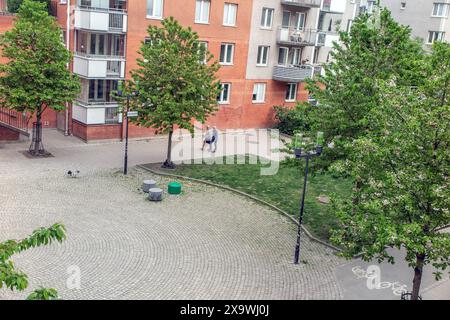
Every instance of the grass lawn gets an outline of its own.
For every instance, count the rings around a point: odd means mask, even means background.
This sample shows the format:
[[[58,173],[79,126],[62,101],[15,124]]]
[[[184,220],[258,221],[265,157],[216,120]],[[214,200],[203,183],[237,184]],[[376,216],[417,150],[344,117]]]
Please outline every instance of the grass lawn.
[[[219,184],[229,186],[255,196],[272,204],[297,217],[299,213],[301,190],[303,186],[303,168],[288,166],[281,163],[278,173],[272,176],[260,176],[261,165],[250,165],[247,160],[245,164],[202,164],[180,165],[174,170],[169,171],[172,173],[210,181]],[[336,193],[342,196],[349,196],[351,188],[351,180],[335,178],[328,174],[309,174],[308,179],[307,192],[305,202],[305,209],[304,222],[310,231],[320,238],[328,241],[330,228],[335,225],[335,219],[330,209],[330,204],[320,203],[317,198],[321,195],[328,195]]]

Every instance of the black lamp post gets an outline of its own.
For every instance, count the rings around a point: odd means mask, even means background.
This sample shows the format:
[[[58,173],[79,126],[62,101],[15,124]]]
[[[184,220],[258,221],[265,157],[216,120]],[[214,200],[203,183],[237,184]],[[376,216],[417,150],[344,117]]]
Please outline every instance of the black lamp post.
[[[316,147],[315,151],[305,151],[300,147],[294,148],[295,157],[299,159],[305,158],[306,162],[304,174],[304,179],[303,190],[301,198],[301,204],[300,211],[298,228],[296,245],[295,249],[294,264],[298,264],[300,255],[300,244],[301,228],[303,217],[304,209],[304,205],[306,190],[308,174],[309,166],[309,160],[313,158],[321,155],[323,150],[323,133],[318,131]]]
[[[139,95],[139,91],[135,89],[131,94],[127,94],[126,97],[127,101],[126,105],[127,105],[125,114],[126,120],[125,146],[124,165],[124,175],[127,175],[128,169],[128,143],[129,123],[129,118],[131,117],[135,117],[137,116],[137,112],[133,113],[132,115],[130,111],[129,112],[130,106],[130,101],[131,97],[135,97]],[[121,97],[124,95],[123,90],[123,82],[119,80],[119,85],[117,93],[118,96]]]

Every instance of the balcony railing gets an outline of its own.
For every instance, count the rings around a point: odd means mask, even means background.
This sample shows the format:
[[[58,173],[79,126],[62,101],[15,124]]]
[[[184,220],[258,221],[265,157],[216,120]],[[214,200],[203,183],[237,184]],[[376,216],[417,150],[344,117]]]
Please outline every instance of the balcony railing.
[[[281,0],[281,4],[286,5],[299,6],[301,7],[316,8],[320,7],[321,3],[321,0]]]
[[[321,68],[323,68],[319,66],[307,65],[275,65],[273,72],[273,79],[279,81],[293,83],[297,83],[302,82],[309,78],[313,78],[321,73]]]
[[[296,46],[314,46],[316,43],[317,31],[311,29],[307,30],[294,28],[288,28],[280,27],[278,31],[277,41],[279,45]]]
[[[26,114],[9,109],[0,107],[0,125],[2,124],[12,129],[20,132],[25,135],[29,136],[28,129],[28,118]]]

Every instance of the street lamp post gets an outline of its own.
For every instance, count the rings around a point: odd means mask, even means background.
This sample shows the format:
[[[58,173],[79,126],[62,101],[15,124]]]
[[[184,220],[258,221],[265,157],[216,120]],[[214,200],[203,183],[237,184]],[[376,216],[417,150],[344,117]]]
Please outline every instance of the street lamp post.
[[[294,260],[294,264],[299,264],[300,250],[301,229],[304,211],[304,204],[306,192],[308,174],[309,166],[309,160],[313,158],[321,155],[323,151],[323,133],[319,131],[317,136],[316,151],[310,151],[304,152],[301,147],[295,147],[294,151],[296,158],[300,159],[304,158],[306,161],[304,175],[303,189],[301,198],[301,202],[299,218],[297,237],[295,251]]]
[[[135,89],[131,94],[127,94],[126,97],[127,100],[126,105],[126,113],[125,111],[126,123],[125,143],[124,162],[124,175],[127,175],[128,171],[128,147],[129,125],[129,118],[132,117],[137,117],[137,112],[134,112],[130,111],[130,101],[131,97],[135,97],[139,95],[139,91]],[[124,93],[123,92],[123,84],[121,80],[119,83],[119,88],[117,94],[118,96],[122,97]]]

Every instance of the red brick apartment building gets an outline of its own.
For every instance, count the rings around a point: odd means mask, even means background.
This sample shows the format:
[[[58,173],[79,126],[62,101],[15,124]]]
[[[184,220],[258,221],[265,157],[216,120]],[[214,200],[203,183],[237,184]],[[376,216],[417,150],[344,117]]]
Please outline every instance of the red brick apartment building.
[[[78,99],[72,103],[68,111],[58,113],[51,111],[44,116],[44,127],[57,128],[87,141],[109,139],[121,139],[123,135],[122,117],[116,102],[111,99],[110,92],[116,89],[119,80],[129,77],[129,71],[136,67],[137,52],[146,36],[146,30],[149,25],[159,25],[162,19],[173,16],[183,25],[192,27],[199,35],[200,39],[221,63],[218,74],[223,90],[218,100],[219,111],[207,121],[221,128],[270,128],[274,122],[273,105],[293,106],[298,100],[308,100],[308,94],[304,87],[304,80],[321,71],[319,63],[324,62],[328,48],[336,36],[335,30],[324,28],[332,25],[330,20],[342,18],[349,0],[53,0],[51,4],[51,11],[61,25],[66,43],[74,55],[70,68],[78,75],[82,84],[82,91]],[[151,136],[154,130],[131,126],[129,136],[135,138]],[[12,16],[2,15],[0,19],[0,33],[11,27]],[[5,1],[0,0],[0,11],[6,12]]]

